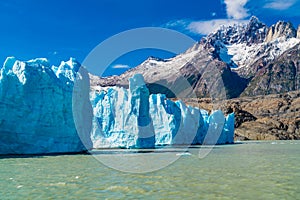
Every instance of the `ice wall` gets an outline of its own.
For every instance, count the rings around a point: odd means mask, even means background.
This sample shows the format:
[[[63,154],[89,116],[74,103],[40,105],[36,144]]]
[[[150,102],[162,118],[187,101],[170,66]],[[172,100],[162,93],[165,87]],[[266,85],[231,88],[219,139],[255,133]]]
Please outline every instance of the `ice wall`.
[[[0,71],[0,154],[33,154],[79,152],[92,148],[110,148],[114,147],[123,148],[153,148],[159,145],[204,144],[221,144],[233,142],[234,124],[234,115],[230,114],[225,118],[221,111],[215,111],[210,115],[204,110],[185,105],[182,101],[174,102],[168,99],[162,94],[155,94],[149,95],[149,91],[145,84],[143,76],[138,73],[130,79],[129,89],[114,87],[99,91],[92,91],[90,97],[89,76],[87,72],[79,63],[72,59],[67,62],[62,62],[59,67],[51,66],[46,59],[36,59],[25,62],[19,61],[10,56],[5,62]]]
[[[80,152],[86,150],[80,139],[75,127],[72,111],[72,98],[73,84],[76,74],[80,67],[79,63],[72,59],[67,62],[62,62],[59,67],[52,67],[46,59],[37,59],[24,62],[19,61],[12,57],[7,58],[0,72],[0,154],[30,154],[53,153]],[[78,107],[85,111],[92,108],[85,104],[79,103]]]
[[[225,117],[221,111],[214,111],[210,116],[207,111],[186,105],[181,101],[174,102],[168,99],[162,94],[154,94],[150,95],[143,78],[141,74],[137,74],[129,80],[130,84],[128,89],[113,87],[103,90],[99,92],[95,91],[91,94],[91,98],[94,110],[94,116],[95,116],[92,134],[92,140],[95,148],[107,148],[111,147],[132,148],[152,148],[159,145],[178,145],[201,144],[218,144],[233,143],[234,129],[234,115],[233,113]]]

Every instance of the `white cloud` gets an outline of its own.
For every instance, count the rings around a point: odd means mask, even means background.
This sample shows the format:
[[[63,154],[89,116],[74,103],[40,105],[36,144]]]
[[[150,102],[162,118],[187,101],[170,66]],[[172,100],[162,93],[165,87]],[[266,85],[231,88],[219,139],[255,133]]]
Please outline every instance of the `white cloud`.
[[[188,19],[181,19],[177,20],[173,20],[166,23],[161,26],[165,28],[173,29],[177,30],[181,32],[184,32],[188,30],[187,28],[192,21]]]
[[[227,19],[216,19],[199,21],[183,20],[179,20],[171,21],[165,24],[163,27],[180,30],[180,31],[185,30],[189,31],[189,32],[197,34],[206,35],[215,31],[221,27],[222,25],[226,26],[243,23],[248,23],[248,20],[243,20],[249,17],[248,9],[245,8],[245,7],[249,0],[222,0],[226,5],[226,7]],[[216,12],[212,12],[214,13],[211,13],[212,17],[216,16]]]
[[[117,64],[117,65],[112,66],[112,68],[117,69],[126,69],[130,68],[130,66],[121,64]]]
[[[285,10],[289,8],[295,4],[296,3],[295,0],[274,0],[270,2],[269,2],[264,5],[264,8],[267,8],[277,10]]]
[[[184,19],[179,19],[181,20],[176,20],[170,21],[163,25],[166,27],[183,27],[188,25],[189,21]]]
[[[191,22],[187,28],[190,32],[196,33],[199,34],[206,35],[214,31],[215,31],[223,25],[226,26],[243,23],[248,23],[248,20],[244,20],[226,19],[218,19],[214,20],[204,21],[199,21]]]
[[[249,16],[248,10],[245,7],[246,3],[247,5],[248,0],[224,0],[224,2],[226,5],[226,9],[227,15],[229,18],[236,19],[243,19]]]

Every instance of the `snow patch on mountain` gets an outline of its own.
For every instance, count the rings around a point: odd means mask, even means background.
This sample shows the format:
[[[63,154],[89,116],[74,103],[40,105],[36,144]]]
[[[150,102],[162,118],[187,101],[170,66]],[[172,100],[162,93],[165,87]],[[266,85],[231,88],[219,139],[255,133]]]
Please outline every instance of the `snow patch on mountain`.
[[[296,38],[296,31],[290,23],[280,21],[269,28],[255,17],[252,17],[248,24],[236,24],[232,26],[222,26],[216,31],[210,34],[205,38],[202,39],[203,43],[211,45],[215,49],[214,51],[219,59],[228,64],[236,70],[249,66],[257,60],[262,58],[266,62],[276,59],[286,51],[296,45],[300,42],[299,38]]]
[[[133,70],[130,70],[125,73],[126,77],[130,77],[138,73],[142,73],[146,80],[149,82],[171,76],[179,73],[180,68],[184,66],[185,64],[193,59],[199,51],[200,50],[193,50],[195,51],[190,51],[186,53],[180,54],[173,58],[163,60],[159,59],[151,58],[148,59],[140,65]],[[123,78],[121,74],[121,79]]]
[[[291,48],[300,43],[300,39],[296,38],[292,38],[286,39],[282,38],[278,38],[270,42],[265,42],[258,44],[252,45],[248,45],[245,43],[240,43],[229,45],[223,45],[220,49],[219,53],[221,60],[229,64],[233,62],[237,66],[237,69],[241,68],[246,67],[253,63],[257,60],[263,57],[265,62],[273,60],[281,55],[286,51]]]

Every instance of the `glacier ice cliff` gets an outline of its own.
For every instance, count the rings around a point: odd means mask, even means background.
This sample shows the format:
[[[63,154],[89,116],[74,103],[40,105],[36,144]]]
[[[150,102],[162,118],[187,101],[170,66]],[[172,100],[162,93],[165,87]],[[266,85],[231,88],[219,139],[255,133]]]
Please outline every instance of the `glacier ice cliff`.
[[[118,87],[112,87],[97,91],[92,92],[91,99],[94,110],[93,130],[91,136],[94,148],[109,148],[113,147],[130,148],[151,148],[161,145],[178,145],[201,144],[220,144],[233,143],[234,139],[234,114],[232,113],[225,117],[221,111],[213,111],[210,116],[207,111],[186,105],[181,101],[174,102],[166,98],[165,94],[153,94],[149,95],[149,91],[145,84],[143,76],[139,74],[135,74],[129,81],[129,89]]]
[[[186,105],[181,101],[174,102],[166,98],[164,94],[150,94],[142,75],[137,74],[130,78],[129,89],[118,87],[103,88],[99,91],[94,90],[90,91],[89,78],[87,71],[74,59],[61,63],[59,67],[51,66],[46,59],[36,59],[25,62],[19,61],[12,57],[8,57],[0,71],[0,154],[34,154],[80,152],[95,148],[153,148],[160,145],[215,144],[233,143],[234,127],[234,113],[225,117],[221,111],[215,111],[209,115],[207,111]]]
[[[79,152],[85,151],[89,143],[88,139],[84,146],[81,140],[84,136],[80,138],[75,127],[72,110],[72,94],[75,77],[81,65],[72,58],[67,62],[62,62],[59,67],[50,66],[46,59],[37,59],[24,62],[19,61],[12,57],[6,58],[6,60],[0,72],[0,154],[31,154],[54,153]],[[88,103],[76,102],[79,104],[76,108],[85,112],[89,109]]]

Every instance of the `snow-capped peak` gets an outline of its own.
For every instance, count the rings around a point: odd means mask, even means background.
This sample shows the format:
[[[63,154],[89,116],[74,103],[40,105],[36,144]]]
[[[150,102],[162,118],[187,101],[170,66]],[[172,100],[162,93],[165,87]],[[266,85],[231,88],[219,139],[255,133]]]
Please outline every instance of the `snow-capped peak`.
[[[222,27],[202,40],[201,42],[214,49],[214,56],[228,64],[232,67],[239,69],[252,64],[258,59],[263,58],[265,62],[275,59],[289,49],[300,43],[300,38],[296,38],[297,35],[296,30],[290,22],[286,22],[280,21],[273,25],[269,28],[256,17],[254,16],[250,19],[248,24],[239,24],[232,26]]]
[[[265,38],[267,31],[267,27],[264,23],[260,22],[258,18],[254,16],[249,20],[249,23],[241,23],[233,25],[226,26],[222,26],[216,31],[208,35],[204,40],[206,40],[212,44],[216,41],[220,41],[226,45],[228,45],[240,43],[246,43],[249,45],[263,42]]]

